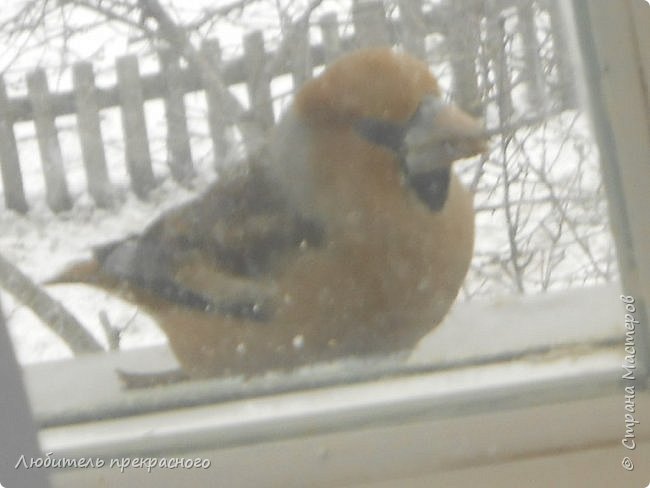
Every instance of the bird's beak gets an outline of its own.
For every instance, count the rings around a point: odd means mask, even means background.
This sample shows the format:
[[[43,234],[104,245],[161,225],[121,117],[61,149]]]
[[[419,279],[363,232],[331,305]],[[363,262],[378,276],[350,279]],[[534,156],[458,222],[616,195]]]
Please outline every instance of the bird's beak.
[[[412,119],[408,122],[404,136],[402,148],[402,156],[408,173],[412,175],[448,168],[454,161],[483,153],[487,150],[487,137],[481,122],[452,104],[447,104],[434,95],[424,98]]]

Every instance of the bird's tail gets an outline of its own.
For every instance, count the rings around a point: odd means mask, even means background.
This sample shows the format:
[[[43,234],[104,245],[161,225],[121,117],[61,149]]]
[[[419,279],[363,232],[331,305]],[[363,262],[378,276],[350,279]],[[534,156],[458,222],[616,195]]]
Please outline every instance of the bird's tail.
[[[100,263],[94,258],[85,260],[74,263],[42,283],[46,285],[69,284],[74,283],[84,283],[96,285],[107,285],[107,278],[101,269]]]

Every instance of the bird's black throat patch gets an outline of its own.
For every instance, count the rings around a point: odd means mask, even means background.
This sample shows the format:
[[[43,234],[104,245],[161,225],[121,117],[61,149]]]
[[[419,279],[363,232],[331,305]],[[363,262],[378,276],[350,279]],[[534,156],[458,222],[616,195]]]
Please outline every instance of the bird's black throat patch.
[[[400,163],[401,169],[409,186],[423,203],[432,211],[439,211],[443,208],[448,196],[450,177],[450,168],[444,168],[413,174],[409,173],[405,159],[404,138],[408,129],[408,124],[401,124],[378,119],[362,118],[355,125],[355,130],[363,137],[370,142],[387,148],[394,152]]]
[[[444,206],[448,196],[451,173],[449,168],[444,168],[418,174],[406,174],[406,179],[410,188],[414,190],[419,199],[432,211],[440,211]]]

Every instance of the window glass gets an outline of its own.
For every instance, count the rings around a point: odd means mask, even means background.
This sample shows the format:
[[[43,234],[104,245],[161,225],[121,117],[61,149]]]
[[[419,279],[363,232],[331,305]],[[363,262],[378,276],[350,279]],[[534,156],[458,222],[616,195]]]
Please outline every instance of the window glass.
[[[574,36],[556,2],[526,1],[407,2],[255,1],[212,6],[171,1],[140,23],[138,9],[113,4],[90,11],[71,3],[33,19],[27,2],[17,2],[2,16],[15,28],[0,33],[11,48],[2,56],[7,120],[12,130],[4,132],[2,191],[7,207],[0,210],[4,312],[18,357],[36,384],[91,384],[102,377],[112,386],[107,393],[76,388],[60,405],[44,392],[38,412],[50,422],[82,414],[60,406],[79,401],[92,412],[97,395],[102,396],[102,415],[125,408],[117,392],[182,381],[170,396],[138,397],[147,406],[179,397],[194,402],[307,387],[397,373],[487,363],[562,347],[611,341],[623,334],[617,328],[618,272],[597,148],[588,116]],[[208,396],[186,380],[219,379]],[[565,327],[583,316],[596,317],[590,329]]]

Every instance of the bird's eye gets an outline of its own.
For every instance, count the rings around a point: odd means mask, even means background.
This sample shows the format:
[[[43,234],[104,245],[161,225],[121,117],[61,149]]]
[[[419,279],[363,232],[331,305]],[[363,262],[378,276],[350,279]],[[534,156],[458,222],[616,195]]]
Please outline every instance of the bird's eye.
[[[370,142],[390,149],[396,153],[400,152],[403,145],[404,136],[406,132],[405,125],[385,120],[370,118],[363,118],[355,123],[355,129],[359,135]]]

